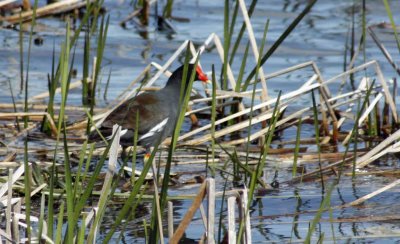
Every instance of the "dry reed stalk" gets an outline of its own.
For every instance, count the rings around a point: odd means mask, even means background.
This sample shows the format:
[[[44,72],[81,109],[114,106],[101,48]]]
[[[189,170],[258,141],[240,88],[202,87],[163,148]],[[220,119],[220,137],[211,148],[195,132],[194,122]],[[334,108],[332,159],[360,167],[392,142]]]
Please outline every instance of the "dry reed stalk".
[[[338,127],[339,129],[338,125],[338,121],[334,121],[332,124],[333,128],[332,133],[332,140],[334,144],[337,144],[339,137],[338,139],[339,135],[339,132]]]
[[[396,71],[400,76],[400,69],[395,62],[390,54],[373,30],[373,27],[375,26],[369,26],[367,29],[368,32],[372,38],[383,54],[386,58],[389,63]]]
[[[215,179],[211,178],[208,178],[207,181],[208,209],[208,219],[206,232],[207,238],[207,243],[211,244],[215,244],[214,235],[214,231],[215,211]]]
[[[387,154],[390,153],[394,154],[399,152],[400,150],[400,146],[399,142],[398,142],[391,146],[390,146],[383,150],[377,153],[364,161],[362,161],[360,160],[361,163],[359,167],[363,167],[363,166],[368,164]]]
[[[154,75],[146,85],[145,87],[153,85],[153,84],[167,69],[178,56],[184,51],[190,41],[187,40],[183,42],[179,47],[173,54],[164,64],[160,70]],[[129,97],[134,94],[132,93],[133,94],[129,94]]]
[[[4,196],[6,197],[3,197],[0,201],[1,204],[5,206],[8,206],[9,203],[12,207],[15,203],[21,202],[23,205],[24,201],[22,198],[18,197],[14,198],[10,198],[9,202],[8,200],[8,196]],[[31,196],[33,196],[32,194]]]
[[[204,52],[205,48],[209,46],[214,39],[215,33],[211,33],[204,42],[198,49],[198,53],[197,52],[195,56],[194,55],[190,62],[194,63],[197,58],[197,55],[200,54],[202,54]]]
[[[396,122],[397,122],[397,114],[396,107],[393,101],[394,101],[387,84],[384,78],[381,70],[379,65],[376,60],[373,60],[358,66],[352,69],[348,70],[325,81],[325,84],[330,83],[336,80],[341,78],[346,77],[351,74],[361,71],[369,67],[369,66],[373,66],[375,68],[375,72],[382,87],[383,88],[386,99],[392,111],[393,117]]]
[[[207,224],[208,222],[205,210],[204,209],[203,203],[201,203],[199,207],[200,213],[202,219],[203,225],[205,230],[207,230]],[[203,235],[204,237],[204,234]]]
[[[113,178],[116,172],[116,168],[118,157],[118,152],[120,140],[121,127],[117,124],[113,126],[112,138],[114,138],[111,145],[109,153],[108,167],[101,191],[100,197],[98,203],[93,209],[94,213],[98,212],[92,226],[91,225],[90,233],[94,233],[93,241],[96,240],[95,236],[97,235],[98,229],[102,219],[103,218],[107,200],[106,199],[110,192],[110,188],[113,180]],[[85,220],[85,224],[90,223],[91,219],[94,216],[89,214]]]
[[[230,198],[229,196],[227,200],[228,224],[228,239],[229,239],[228,243],[236,243],[236,237],[235,218],[235,207],[236,197],[232,196]]]
[[[365,166],[379,158],[388,153],[396,153],[400,151],[400,142],[398,142],[390,146],[387,146],[394,141],[399,139],[400,137],[400,130],[399,130],[394,133],[394,134],[387,138],[375,147],[368,152],[363,156],[357,159],[356,164],[356,168],[361,168]]]
[[[266,78],[267,80],[279,76],[301,69],[306,68],[310,66],[313,67],[314,62],[312,61],[308,61],[303,63],[291,66],[287,68],[282,69],[274,72],[272,72],[266,75]],[[259,82],[257,81],[252,81],[254,82],[250,82],[249,85],[253,85],[255,82]],[[314,74],[317,78],[318,76],[318,74]]]
[[[11,185],[12,185],[21,177],[25,170],[24,167],[24,165],[22,165],[13,173],[11,181]],[[2,198],[4,194],[8,191],[9,183],[5,183],[7,184],[3,184],[0,189],[0,199]],[[31,163],[28,164],[31,165]]]
[[[321,219],[321,222],[340,223],[353,223],[357,222],[359,223],[385,221],[392,221],[399,220],[400,216],[395,214],[394,215],[378,216],[359,216],[352,218],[342,218],[342,217],[338,219],[333,218],[325,219]],[[366,237],[363,235],[359,237],[362,238],[379,238],[383,236],[379,235],[381,236],[372,236]],[[398,234],[394,234],[395,237],[398,237]]]
[[[394,170],[391,169],[387,170],[381,170],[373,171],[359,172],[355,172],[355,175],[358,176],[370,176],[374,175],[391,176],[395,176],[400,175],[400,170]],[[345,176],[352,176],[353,174],[353,172],[347,172],[349,173],[344,173]]]
[[[3,165],[4,162],[8,162],[13,160],[15,159],[17,154],[15,153],[17,152],[13,151],[11,152],[10,152],[6,155],[2,161],[1,160],[0,166],[4,166]]]
[[[263,113],[254,117],[250,120],[251,119],[247,120],[241,122],[225,128],[214,132],[214,134],[210,133],[198,138],[188,141],[185,142],[185,144],[190,145],[196,145],[201,144],[212,139],[213,138],[218,138],[224,136],[228,134],[248,127],[266,120],[271,119],[271,118],[273,114],[271,111],[267,111]],[[287,107],[283,107],[279,109],[279,113],[280,113]],[[244,141],[248,139],[247,136],[246,138],[238,139]],[[252,138],[251,136],[250,140],[254,140],[253,136]],[[232,144],[229,142],[227,142],[227,144]]]
[[[116,132],[117,133],[114,138],[113,143],[111,146],[110,151],[110,157],[108,166],[109,168],[106,173],[106,175],[100,195],[104,197],[108,195],[108,193],[105,193],[106,190],[111,183],[112,178],[115,172],[116,163],[116,159],[118,155],[118,152],[114,152],[119,149],[118,148],[120,135],[120,129],[118,125],[114,125],[113,128],[113,136]],[[101,208],[106,207],[99,202],[98,201],[97,205],[92,208],[87,214],[84,222],[85,226],[86,229],[88,227],[91,222],[93,218],[93,217],[97,216],[100,206]],[[94,228],[94,232],[96,236],[96,234],[98,229],[98,224],[94,223],[90,229]],[[76,240],[77,236],[76,237],[75,235],[74,240]]]
[[[346,165],[346,163],[351,162],[354,158],[354,156],[349,153],[347,153],[347,156],[344,160],[343,158],[339,160],[334,163],[328,165],[316,170],[301,175],[293,178],[292,179],[285,182],[284,183],[292,184],[297,182],[306,180],[311,177],[322,174],[322,173],[332,171],[332,169],[338,166]]]
[[[54,136],[55,135],[56,137],[57,133],[57,129],[53,120],[51,116],[46,112],[19,112],[15,113],[0,113],[0,118],[15,117],[22,117],[29,116],[27,117],[34,116],[42,116],[40,117],[46,116],[47,120],[49,121],[51,130]]]
[[[199,164],[203,166],[208,162],[211,160],[214,160],[215,163],[223,163],[223,161],[219,159],[215,158],[214,159],[210,158],[207,160],[208,159],[200,160],[183,161],[174,162],[174,165],[186,165]],[[160,164],[160,166],[165,166],[166,164],[166,162],[161,161]]]
[[[174,232],[174,228],[173,224],[174,226],[173,215],[173,202],[169,201],[168,202],[168,237],[171,238],[172,238]]]
[[[192,204],[186,213],[181,222],[174,233],[170,241],[171,244],[175,244],[179,242],[190,222],[194,215],[196,211],[200,206],[202,201],[206,195],[206,187],[207,183],[205,181],[200,187],[198,193],[194,199]]]
[[[185,116],[191,115],[197,113],[204,111],[206,111],[212,109],[212,106],[206,106],[198,109],[187,111],[185,114]],[[218,104],[214,107],[218,109],[221,108],[228,106],[237,105],[238,103],[238,101],[228,101],[230,102],[226,102]]]
[[[14,213],[12,219],[12,225],[13,241],[20,243],[20,235],[18,225],[18,220],[17,213],[18,215],[21,211],[21,202],[19,201],[14,205],[13,210]]]
[[[200,47],[199,51],[198,52],[200,55],[204,50],[204,48],[210,44],[212,39],[214,43],[222,63],[224,63],[224,49],[220,39],[215,33],[212,33],[206,41],[205,40],[204,46]],[[233,74],[232,70],[229,63],[227,63],[227,74],[228,80],[232,88],[236,87],[236,81]],[[239,111],[243,110],[245,108],[242,102],[239,105]],[[196,56],[193,57],[197,57],[197,54]]]
[[[188,105],[193,105],[197,103],[209,102],[213,100],[211,99],[213,98],[207,97],[203,98],[200,98],[194,99],[191,101],[189,101]],[[229,98],[233,98],[232,97],[231,95],[221,95],[214,97],[217,99],[215,100],[220,100]]]
[[[14,213],[15,218],[16,216],[17,224],[20,226],[26,229],[27,227],[27,225],[25,224],[27,217],[25,214],[18,213]],[[41,236],[40,237],[47,243],[53,244],[54,243],[52,239],[48,236],[45,234],[48,234],[43,231]],[[39,220],[38,218],[34,216],[30,216],[29,218],[31,222],[39,222]],[[22,241],[20,242],[24,242],[24,243],[28,242],[28,238],[24,238],[20,240]],[[18,220],[23,219],[24,221],[25,222],[21,222]],[[32,234],[36,234],[34,231]]]
[[[311,63],[313,69],[315,73],[318,77],[317,81],[320,83],[319,91],[321,103],[321,105],[323,100],[325,106],[326,106],[330,116],[333,121],[334,122],[338,121],[337,120],[335,113],[329,100],[331,97],[331,93],[327,85],[328,84],[323,78],[321,73],[320,72],[318,67],[315,62]],[[321,112],[323,116],[324,128],[327,134],[329,134],[328,128],[327,119],[325,112],[321,106]]]
[[[29,97],[28,103],[31,103],[35,100],[43,99],[49,97],[49,93],[48,91],[36,95],[30,98]],[[70,83],[69,90],[71,90],[80,87],[82,84],[82,80],[77,80],[77,81]],[[55,90],[55,94],[57,94],[61,92],[61,87],[59,87]],[[88,81],[89,82],[91,83],[91,81],[89,78]]]
[[[97,124],[95,125],[100,125],[104,119],[105,119],[108,114],[112,112],[112,110],[110,110],[100,114],[97,114],[92,117],[93,121],[99,121],[95,123]],[[87,120],[86,120],[79,122],[67,127],[67,130],[72,130],[85,129],[87,125]]]
[[[247,189],[243,189],[241,193],[241,200],[244,212],[245,226],[245,234],[246,242],[244,243],[251,244],[252,242],[251,230],[250,217],[250,209],[247,207],[249,206],[248,203],[249,199],[248,198],[248,191]]]
[[[375,61],[375,71],[382,86],[384,94],[385,94],[386,101],[391,109],[393,120],[397,123],[398,123],[398,119],[396,107],[394,100],[391,93],[385,80],[379,64]]]
[[[297,144],[296,143],[296,139],[291,139],[293,140],[288,140],[276,142],[272,141],[271,144],[276,144],[280,146],[289,145]],[[315,144],[316,140],[315,138],[303,138],[305,139],[300,139],[299,143],[301,144],[299,145],[310,144]],[[298,122],[297,120],[296,122]]]
[[[216,90],[216,98],[221,95],[229,95],[232,99],[233,97],[244,98],[252,98],[253,91],[236,92],[232,91],[218,90]],[[257,94],[263,91],[260,89],[256,89],[254,92]],[[212,89],[206,89],[204,90],[208,93],[211,93],[212,91]],[[257,98],[258,97],[254,98],[257,99]]]
[[[22,7],[23,11],[27,11],[31,10],[31,5],[30,0],[22,0]]]
[[[256,40],[252,26],[244,0],[239,0],[239,5],[242,11],[242,13],[248,34],[249,39],[252,49],[256,64],[259,60],[259,53],[257,45]],[[260,77],[261,81],[262,89],[262,96],[261,96],[263,101],[269,100],[267,84],[266,85],[266,80],[264,72],[262,66],[260,66],[259,69],[258,73]]]
[[[197,125],[198,125],[199,122],[197,117],[193,111],[191,106],[188,106],[187,111],[185,114],[186,115],[184,116],[189,115],[191,122],[192,126]]]
[[[137,9],[135,10],[126,17],[121,21],[120,21],[119,25],[124,26],[126,23],[127,22],[131,20],[137,16],[139,15],[142,10],[141,8],[139,9]]]
[[[128,92],[131,92],[134,86],[135,85],[149,72],[153,63],[151,63],[146,66],[135,79],[130,82],[130,83],[124,90],[120,95],[119,94],[115,100],[116,101],[118,101],[115,104],[120,104],[120,100],[128,99],[131,95],[124,95]],[[113,101],[112,104],[114,104],[115,103]],[[130,93],[133,94],[135,93]]]
[[[368,107],[363,114],[362,114],[357,122],[358,123],[358,127],[355,129],[358,129],[367,118],[368,116],[372,111],[376,105],[383,96],[382,93],[379,93],[371,103],[370,102]],[[348,134],[345,139],[342,143],[344,144],[342,145],[346,145],[351,138],[351,135],[353,130],[350,130],[348,133]]]
[[[348,207],[355,206],[360,204],[375,196],[380,194],[400,184],[400,179],[397,180],[373,192],[357,199],[357,200],[351,202],[343,205],[339,207],[347,208],[345,207]]]
[[[87,2],[91,3],[95,1],[93,0],[86,1],[78,0],[64,0],[66,1],[62,1],[54,3],[49,4],[43,7],[37,9],[36,12],[35,18],[39,18],[51,15],[63,13],[79,8],[86,6]],[[6,21],[12,24],[18,23],[20,21],[24,22],[29,21],[33,18],[33,10],[32,10],[24,12],[15,14],[10,16],[0,17],[0,21]]]
[[[44,110],[48,108],[48,105],[40,104],[32,104],[32,103],[28,105],[28,108],[31,110]],[[87,109],[83,107],[73,106],[65,106],[65,110],[69,112],[74,111],[81,111],[83,112],[87,110]],[[3,104],[0,104],[0,109],[14,109],[14,104],[5,103],[1,103]],[[17,108],[24,108],[25,105],[24,104],[20,104],[16,103],[15,106]],[[105,109],[101,108],[94,108],[94,111],[99,112]],[[55,111],[60,109],[60,106],[54,106]]]
[[[274,104],[277,102],[277,98],[275,98],[267,101],[253,106],[253,108],[248,108],[231,115],[225,117],[215,121],[215,125],[218,125],[222,123],[226,122],[230,120],[247,114],[252,111],[256,111],[257,110]],[[320,86],[320,84],[310,84],[305,87],[286,94],[281,96],[281,100],[292,98],[299,96],[306,92],[310,91]],[[191,131],[183,135],[178,138],[178,141],[180,141],[199,133],[200,132],[211,128],[211,123],[197,129]],[[309,80],[315,80],[315,76],[314,76]]]
[[[6,207],[7,205],[6,212],[6,234],[10,237],[12,237],[11,225],[12,221],[11,216],[11,208],[12,190],[12,183],[13,169],[9,169],[8,172],[8,181],[7,179],[8,187],[7,192]]]
[[[43,120],[43,116],[46,116],[44,115],[30,115],[29,117],[29,121],[32,122],[38,122]],[[5,116],[1,118],[4,120],[15,120],[15,116]],[[55,119],[58,119],[58,116],[55,116]],[[68,118],[68,116],[65,116],[65,118]],[[32,113],[36,113],[34,112],[29,112]],[[21,113],[23,113],[22,111]],[[20,115],[19,117],[21,117]]]
[[[9,243],[15,243],[15,241],[12,235],[8,235],[5,231],[4,233],[4,230],[0,229],[0,239],[2,244],[4,242],[1,240],[1,236],[6,238],[6,239],[4,243],[8,244]]]
[[[247,109],[225,117],[216,121],[215,120],[215,125],[218,125],[227,121],[233,119],[251,112],[251,108],[247,108]],[[211,124],[207,124],[207,125],[191,131],[179,137],[179,141],[187,138],[199,133],[200,132],[211,128]],[[268,101],[257,105],[253,106],[253,111],[272,104],[277,101],[275,100],[277,99],[272,99]],[[263,116],[268,115],[270,118],[270,114],[266,113],[260,115]],[[196,142],[197,141],[193,140],[192,143]]]
[[[318,154],[314,153],[307,153],[299,155],[304,162],[305,163],[312,163],[320,159],[325,161],[332,160],[338,161],[344,158],[345,154],[344,152],[336,152],[334,153],[322,153]],[[360,150],[356,153],[364,154],[366,152],[364,151]],[[347,153],[347,157],[353,156],[351,154]]]
[[[357,97],[363,94],[365,94],[365,92],[367,89],[367,84],[371,84],[371,82],[369,78],[363,77],[357,89],[354,91],[342,94],[341,92],[336,98],[335,96],[336,100],[343,98],[346,98],[350,96],[357,96]],[[343,124],[346,119],[345,117],[341,117],[337,123],[337,128],[339,129]],[[344,112],[348,113],[351,112],[354,106],[354,103],[350,103],[347,110]],[[338,103],[337,105],[336,103],[335,106],[339,107]],[[371,94],[374,94],[374,91],[372,91]],[[348,100],[346,101],[348,102],[352,99]],[[331,133],[333,134],[333,130]],[[355,118],[354,116],[353,121]]]
[[[268,132],[269,128],[265,128],[260,131],[256,132],[250,136],[250,141],[260,137],[264,135],[264,134]],[[233,141],[231,141],[225,144],[232,145],[244,143],[248,141],[247,138],[244,138]],[[293,114],[290,116],[288,116],[282,120],[278,121],[276,125],[279,126],[283,124],[291,119],[293,119],[293,117],[297,117],[298,116],[293,116],[295,114]],[[326,101],[324,101],[325,103],[323,104],[327,105],[327,104],[336,100],[336,98],[331,98]],[[300,115],[308,110],[312,109],[310,108],[306,108],[308,109],[299,110],[303,112],[299,113],[300,112],[294,113],[298,115]],[[324,139],[325,143],[328,143],[330,139],[329,137],[325,137]],[[366,111],[372,110],[373,106],[372,106]],[[195,142],[195,140],[193,140],[188,143],[189,144]],[[282,97],[283,100],[286,97]],[[322,111],[325,111],[321,109],[320,111],[324,112]],[[376,102],[380,99],[378,98]],[[333,107],[330,108],[333,110]],[[341,123],[344,121],[340,121]],[[336,133],[338,133],[337,130]],[[204,136],[203,139],[205,139]],[[340,96],[341,97],[344,95]]]
[[[31,198],[42,190],[49,185],[45,184],[47,183],[44,183],[42,184],[37,187],[32,191],[31,190],[30,196]],[[25,203],[25,199],[23,198],[18,198],[18,201],[21,201],[22,205],[23,204]],[[31,176],[30,178],[32,178]],[[31,185],[33,185],[32,183]]]
[[[0,2],[0,8],[1,8],[11,3],[18,1],[19,0],[4,0]]]
[[[215,34],[213,40],[222,63],[224,63],[224,51],[223,46],[220,39],[218,35]],[[236,87],[236,82],[231,68],[228,62],[227,67],[227,72],[228,80],[232,88]]]

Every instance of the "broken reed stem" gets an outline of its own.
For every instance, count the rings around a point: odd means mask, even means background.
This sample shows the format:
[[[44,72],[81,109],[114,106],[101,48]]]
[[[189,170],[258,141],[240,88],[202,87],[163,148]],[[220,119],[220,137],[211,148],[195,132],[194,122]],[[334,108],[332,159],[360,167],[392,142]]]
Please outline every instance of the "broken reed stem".
[[[357,199],[357,200],[351,202],[343,205],[339,207],[349,207],[358,205],[379,194],[380,194],[400,184],[400,179],[397,180],[375,191]]]
[[[64,1],[63,1],[52,3],[40,8],[36,9],[35,17],[36,19],[47,16],[51,15],[58,14],[70,11],[74,9],[85,7],[87,3],[91,3],[95,1],[93,0],[86,1],[76,0],[66,0]],[[18,23],[20,21],[24,22],[32,20],[34,12],[34,10],[24,12],[15,14],[10,16],[0,17],[0,21],[6,21],[12,24]]]
[[[46,112],[18,112],[16,113],[0,113],[0,118],[15,117],[23,117],[38,116],[42,116],[40,117],[46,116],[46,117],[48,120],[49,121],[51,130],[54,136],[57,136],[58,133],[54,121],[50,115]]]
[[[174,232],[174,228],[173,211],[173,202],[169,201],[168,202],[168,237],[171,238],[172,238]]]
[[[40,104],[29,104],[28,107],[30,111],[35,110],[44,110],[48,108],[48,105]],[[86,108],[77,106],[65,106],[65,110],[68,111],[82,111],[82,112],[86,111]],[[0,103],[0,109],[14,109],[14,105],[9,103]],[[24,104],[15,104],[15,107],[18,108],[24,108]],[[94,108],[94,111],[99,112],[104,110],[104,108]],[[60,109],[60,106],[54,106],[55,111]],[[54,116],[57,118],[57,115]]]
[[[181,222],[177,228],[174,234],[170,240],[170,244],[175,244],[179,242],[189,224],[195,213],[200,206],[202,201],[204,198],[206,194],[206,188],[207,184],[205,181],[200,187],[200,188],[192,204],[186,213]]]

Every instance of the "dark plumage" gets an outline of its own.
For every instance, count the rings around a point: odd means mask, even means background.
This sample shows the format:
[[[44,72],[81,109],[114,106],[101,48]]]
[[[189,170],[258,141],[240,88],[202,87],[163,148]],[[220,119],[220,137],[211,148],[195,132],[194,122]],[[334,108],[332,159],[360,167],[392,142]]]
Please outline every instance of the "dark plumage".
[[[105,139],[111,135],[113,125],[117,124],[121,126],[121,136],[120,143],[124,148],[133,145],[137,118],[138,120],[138,145],[144,146],[147,150],[156,143],[161,142],[167,137],[172,135],[177,118],[179,114],[179,105],[181,90],[181,80],[185,83],[184,87],[185,91],[190,79],[192,71],[196,71],[195,80],[200,80],[204,82],[209,80],[198,65],[195,70],[194,64],[189,64],[186,78],[182,80],[184,66],[183,65],[174,71],[167,82],[165,87],[155,92],[145,92],[128,100],[119,106],[106,117],[99,130]],[[90,141],[102,140],[97,131],[93,131],[89,136]]]

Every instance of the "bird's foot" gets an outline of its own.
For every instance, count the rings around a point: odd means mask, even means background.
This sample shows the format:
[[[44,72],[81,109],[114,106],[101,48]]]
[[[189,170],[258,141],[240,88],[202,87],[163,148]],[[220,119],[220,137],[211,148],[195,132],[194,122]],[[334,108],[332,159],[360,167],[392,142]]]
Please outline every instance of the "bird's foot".
[[[144,158],[145,163],[147,161],[149,161],[147,160],[151,157],[151,153],[145,153]]]

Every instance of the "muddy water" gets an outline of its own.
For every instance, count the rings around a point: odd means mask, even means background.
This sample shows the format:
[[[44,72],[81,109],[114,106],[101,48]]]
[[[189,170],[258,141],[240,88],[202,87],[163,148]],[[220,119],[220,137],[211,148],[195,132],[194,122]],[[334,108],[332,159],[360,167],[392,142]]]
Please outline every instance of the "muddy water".
[[[223,31],[224,1],[175,1],[173,16],[188,18],[189,22],[173,22],[177,34],[157,32],[153,20],[148,28],[139,30],[133,23],[128,23],[125,29],[117,24],[130,13],[129,1],[105,1],[105,5],[110,15],[110,24],[104,59],[99,95],[103,94],[108,73],[112,73],[107,95],[108,100],[104,100],[102,95],[98,97],[98,106],[102,107],[115,98],[143,69],[150,62],[164,63],[185,39],[189,39],[200,45],[213,31],[223,39]],[[268,73],[310,60],[316,62],[324,78],[329,78],[343,71],[346,40],[351,24],[353,10],[356,31],[355,42],[358,43],[361,33],[361,3],[357,2],[353,9],[352,1],[318,1],[312,10],[263,66],[264,70]],[[315,212],[305,213],[303,211],[318,209],[323,197],[323,191],[320,183],[304,183],[293,186],[284,184],[278,189],[259,198],[253,205],[252,217],[253,241],[258,242],[268,242],[295,241],[304,239],[307,233],[309,222],[315,216]],[[356,221],[358,220],[339,221],[343,218],[350,218],[374,216],[385,216],[398,212],[399,193],[397,189],[393,189],[370,200],[361,208],[351,208],[331,211],[333,218],[338,220],[334,223],[324,222],[316,226],[315,241],[323,232],[326,240],[336,239],[340,242],[382,242],[371,236],[379,234],[388,242],[399,240],[400,230],[395,222]],[[47,74],[51,72],[52,49],[59,54],[61,44],[64,39],[65,22],[57,18],[48,18],[40,21],[33,38],[43,37],[43,44],[32,46],[29,80],[29,95],[33,96],[47,90]],[[252,18],[252,22],[256,38],[260,41],[266,21],[270,20],[267,42],[267,48],[271,45],[305,6],[308,1],[288,1],[272,0],[259,2]],[[0,87],[0,103],[11,103],[9,81],[17,99],[23,99],[19,77],[19,31],[3,29],[0,32]],[[331,206],[343,204],[354,200],[392,181],[386,177],[359,176],[355,180],[345,179],[333,191],[331,198]],[[306,69],[272,79],[268,83],[270,95],[275,97],[279,90],[287,92],[301,86],[311,74],[311,69]],[[365,56],[361,55],[357,60],[356,65],[372,59],[378,60],[386,78],[396,77],[395,73],[368,35]],[[367,24],[375,24],[388,20],[383,4],[379,1],[367,1]],[[273,161],[267,164],[266,177],[268,183],[272,181],[276,170],[278,170],[278,180],[282,182],[290,178],[291,170],[290,162],[284,164]],[[132,221],[131,228],[123,238],[128,243],[144,241],[143,236],[142,221]],[[375,29],[396,61],[398,53],[391,29]],[[201,61],[205,70],[209,71],[213,63],[217,71],[221,64],[217,51],[213,49],[202,56]],[[187,238],[198,240],[203,231],[200,217],[196,216],[194,221],[186,233]],[[75,65],[79,78],[82,73],[83,43],[82,39],[77,43]],[[191,201],[175,201],[175,215],[178,220],[186,211]],[[173,188],[170,194],[177,195],[197,192],[198,184],[189,187]],[[68,103],[72,105],[81,105],[81,94],[78,88],[70,94]],[[232,66],[235,72],[239,69],[246,41],[241,44],[236,62]],[[172,170],[179,172],[192,170],[196,167],[200,171],[204,171],[204,165],[196,166],[178,166]],[[381,169],[398,168],[397,159],[381,162]],[[393,13],[399,13],[400,7],[396,1],[390,1]],[[254,60],[249,57],[248,72],[254,67]],[[219,187],[224,182],[220,174],[216,177]],[[309,126],[304,135],[312,135],[313,127]],[[27,49],[28,34],[24,35],[24,50]],[[334,93],[338,88],[339,81],[330,87]],[[160,78],[156,85],[163,85],[167,78]],[[328,221],[330,213],[325,213],[321,218]],[[217,200],[217,209],[219,213],[221,201]],[[114,211],[110,209],[110,224]],[[294,130],[286,137],[292,139]],[[101,230],[100,238],[108,230]],[[316,165],[307,165],[311,170]],[[172,69],[180,64],[174,63]],[[351,89],[348,84],[344,89]],[[239,13],[238,20],[242,19]]]

